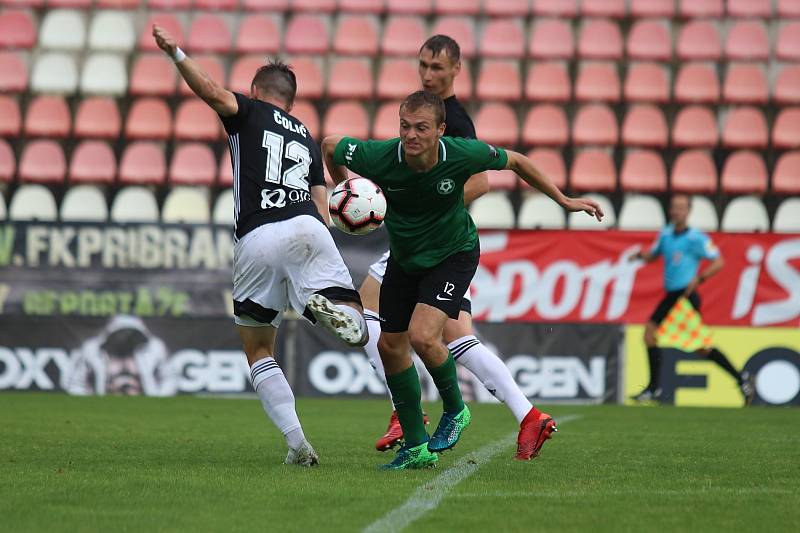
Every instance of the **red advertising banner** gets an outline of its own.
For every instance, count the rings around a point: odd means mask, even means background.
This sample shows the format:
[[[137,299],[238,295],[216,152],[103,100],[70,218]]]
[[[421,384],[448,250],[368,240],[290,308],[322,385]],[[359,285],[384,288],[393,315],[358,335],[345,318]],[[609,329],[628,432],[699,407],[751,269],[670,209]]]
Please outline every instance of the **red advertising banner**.
[[[663,259],[650,264],[627,261],[630,255],[641,249],[649,249],[657,235],[653,232],[506,231],[481,233],[481,263],[472,284],[473,315],[477,320],[514,321],[636,323],[645,322],[663,295]],[[800,326],[800,235],[715,233],[710,236],[723,255],[725,266],[721,272],[700,287],[704,322],[714,325],[771,326]]]

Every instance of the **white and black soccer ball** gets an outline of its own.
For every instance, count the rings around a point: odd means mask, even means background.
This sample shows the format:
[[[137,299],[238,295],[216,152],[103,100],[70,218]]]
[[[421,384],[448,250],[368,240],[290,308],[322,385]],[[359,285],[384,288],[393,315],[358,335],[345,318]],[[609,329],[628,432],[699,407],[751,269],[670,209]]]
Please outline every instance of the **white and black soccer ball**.
[[[373,182],[368,179],[359,177],[345,180],[336,186],[329,199],[329,211],[335,226],[346,233],[356,235],[362,235],[372,232],[380,226],[386,214],[387,206],[386,199],[380,188]]]

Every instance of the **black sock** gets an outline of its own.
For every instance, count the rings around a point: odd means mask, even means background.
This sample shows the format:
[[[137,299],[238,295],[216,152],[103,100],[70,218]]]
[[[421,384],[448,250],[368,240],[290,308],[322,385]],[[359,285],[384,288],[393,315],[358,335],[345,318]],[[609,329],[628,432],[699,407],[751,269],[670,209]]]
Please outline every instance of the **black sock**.
[[[742,379],[741,374],[736,370],[726,356],[716,348],[713,348],[707,358],[714,362],[736,379],[737,383],[742,384]]]
[[[661,351],[658,346],[647,347],[650,371],[650,382],[647,388],[649,390],[654,391],[659,388],[660,382]]]

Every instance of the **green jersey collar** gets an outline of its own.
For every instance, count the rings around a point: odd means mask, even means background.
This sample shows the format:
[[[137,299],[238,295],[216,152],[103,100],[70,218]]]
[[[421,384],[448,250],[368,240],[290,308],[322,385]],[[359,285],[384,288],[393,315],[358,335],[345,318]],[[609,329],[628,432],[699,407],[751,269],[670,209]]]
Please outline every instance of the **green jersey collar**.
[[[446,161],[447,157],[447,152],[445,144],[442,139],[439,139],[440,150],[439,155],[439,161]],[[398,163],[403,163],[403,158],[402,141],[398,141],[397,150]]]

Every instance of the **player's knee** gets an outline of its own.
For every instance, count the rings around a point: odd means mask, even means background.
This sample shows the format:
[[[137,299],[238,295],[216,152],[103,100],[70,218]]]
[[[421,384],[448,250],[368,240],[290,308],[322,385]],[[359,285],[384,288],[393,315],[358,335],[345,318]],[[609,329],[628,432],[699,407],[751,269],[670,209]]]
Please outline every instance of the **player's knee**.
[[[378,349],[380,354],[382,358],[387,357],[395,357],[403,352],[402,346],[396,342],[393,341],[390,336],[385,335],[381,335],[378,341]]]
[[[429,353],[437,347],[441,342],[441,338],[437,335],[427,331],[418,331],[411,330],[409,333],[410,342],[416,353],[421,355]]]

